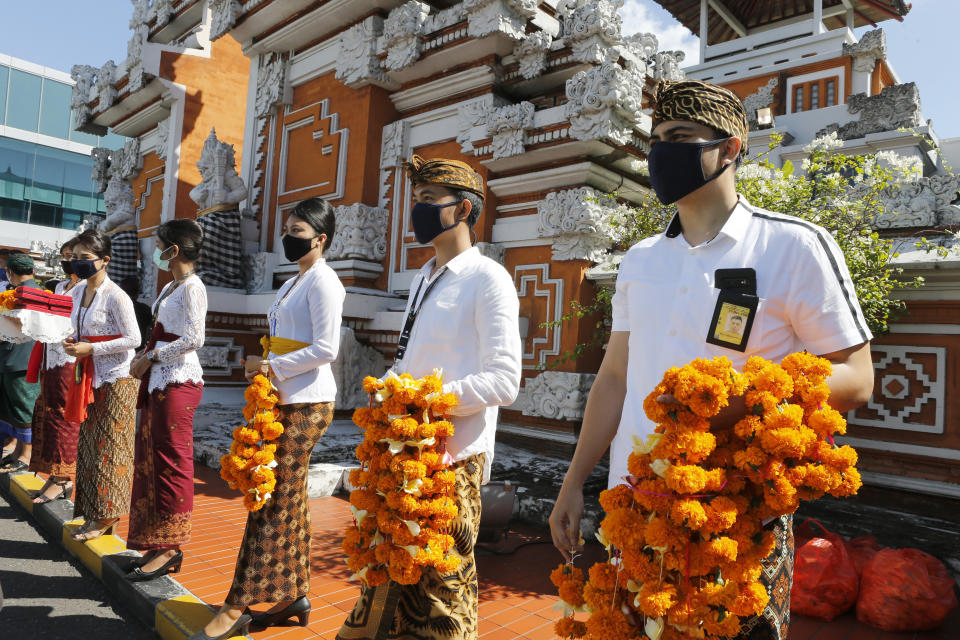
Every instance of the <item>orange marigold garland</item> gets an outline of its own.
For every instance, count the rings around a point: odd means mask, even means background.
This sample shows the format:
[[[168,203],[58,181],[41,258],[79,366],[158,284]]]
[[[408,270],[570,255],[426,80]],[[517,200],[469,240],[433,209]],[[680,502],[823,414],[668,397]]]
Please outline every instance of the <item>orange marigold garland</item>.
[[[561,638],[678,640],[682,638],[724,638],[740,633],[740,619],[761,613],[770,599],[760,580],[760,563],[776,546],[772,533],[763,529],[763,520],[795,512],[801,500],[814,500],[828,493],[837,497],[853,495],[861,485],[856,453],[850,446],[836,446],[833,437],[846,431],[843,416],[828,405],[830,362],[807,353],[794,353],[779,365],[751,356],[740,374],[727,358],[698,359],[685,366],[668,370],[644,403],[645,413],[658,425],[647,439],[636,438],[628,462],[628,483],[600,493],[600,501],[606,515],[596,536],[608,553],[608,561],[593,565],[587,577],[573,565],[561,565],[550,576],[559,590],[563,616],[554,630]],[[748,414],[730,430],[711,432],[710,420],[738,396],[743,396]],[[660,403],[658,397],[671,394],[680,404]],[[590,612],[583,623],[573,617],[576,611]]]
[[[355,523],[347,529],[343,547],[353,578],[368,586],[380,585],[390,579],[401,584],[414,584],[420,580],[422,567],[431,566],[443,574],[459,567],[460,557],[450,552],[455,540],[445,532],[459,512],[455,499],[455,476],[446,463],[444,443],[454,433],[454,426],[446,417],[457,402],[457,396],[442,391],[442,373],[436,369],[433,374],[416,380],[408,374],[396,375],[391,372],[383,380],[369,376],[363,380],[363,388],[379,406],[357,409],[353,416],[354,423],[366,433],[356,452],[362,467],[351,472],[350,483],[358,488],[351,492],[350,501]]]
[[[233,442],[229,453],[221,457],[221,477],[228,482],[231,488],[240,490],[244,497],[244,506],[252,512],[262,508],[270,498],[276,484],[275,469],[277,465],[275,458],[276,445],[267,443],[283,434],[283,425],[278,421],[279,411],[275,408],[279,400],[269,379],[262,375],[257,375],[245,391],[246,405],[243,412],[247,425],[235,428],[233,432]]]
[[[11,289],[1,292],[0,293],[0,309],[11,310],[15,308],[16,289]]]

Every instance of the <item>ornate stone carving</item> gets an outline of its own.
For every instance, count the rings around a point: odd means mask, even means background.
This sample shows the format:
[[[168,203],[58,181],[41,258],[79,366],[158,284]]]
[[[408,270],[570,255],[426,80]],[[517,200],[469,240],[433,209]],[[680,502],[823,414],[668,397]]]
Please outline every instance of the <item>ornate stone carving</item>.
[[[586,401],[591,387],[596,377],[594,374],[566,372],[546,371],[536,377],[528,380],[525,386],[527,405],[523,410],[523,414],[529,416],[578,421],[583,419]]]
[[[468,34],[472,37],[482,37],[494,32],[501,32],[512,38],[519,40],[525,37],[525,29],[527,20],[537,15],[537,0],[464,0],[463,4],[468,14]]]
[[[116,99],[118,92],[114,85],[116,69],[116,65],[112,60],[108,60],[97,72],[97,79],[96,86],[98,101],[98,111],[102,113],[113,105]]]
[[[134,195],[131,186],[124,181],[119,171],[114,168],[111,172],[109,181],[103,195],[106,212],[106,218],[99,223],[98,228],[102,231],[110,231],[123,226],[136,225],[136,217],[134,203]]]
[[[170,135],[171,118],[169,117],[157,123],[157,139],[154,151],[159,158],[164,161],[168,158],[170,142],[169,133]]]
[[[493,160],[522,154],[525,149],[524,145],[526,130],[533,126],[534,118],[534,105],[530,102],[525,101],[518,104],[503,106],[486,113],[484,120],[493,141]]]
[[[773,77],[765,85],[761,87],[755,92],[749,95],[742,101],[748,118],[750,129],[754,130],[758,127],[757,116],[757,110],[763,108],[771,106],[774,101],[774,92],[778,85],[779,81],[777,77]]]
[[[270,52],[272,53],[261,55],[258,68],[255,109],[255,116],[262,117],[268,115],[274,106],[282,102],[286,78],[287,62],[280,53]]]
[[[625,37],[624,42],[628,49],[641,59],[652,59],[659,49],[659,41],[654,33],[641,32]]]
[[[634,126],[640,122],[642,94],[645,84],[644,75],[634,70],[626,70],[613,63],[606,63],[581,72],[566,81],[567,102],[564,113],[571,123],[570,132],[571,137],[581,140],[608,138],[619,144],[626,144],[632,140]]]
[[[126,70],[128,81],[127,90],[131,92],[137,91],[144,86],[145,75],[142,64],[142,49],[144,42],[148,36],[148,28],[144,25],[140,25],[135,29],[133,34],[128,43],[126,60],[124,64]]]
[[[153,7],[156,17],[156,27],[159,28],[166,26],[174,15],[173,4],[173,0],[153,0]]]
[[[671,81],[677,81],[685,78],[685,73],[680,69],[680,64],[685,58],[685,53],[682,51],[666,51],[655,53],[653,58],[654,62],[653,67],[653,78]]]
[[[269,291],[271,283],[268,280],[268,267],[270,254],[266,252],[262,252],[250,255],[245,255],[243,260],[244,264],[244,269],[247,277],[245,286],[248,293],[259,293]]]
[[[423,30],[427,35],[454,25],[462,21],[466,16],[466,10],[462,2],[441,10],[429,16],[424,24]]]
[[[222,36],[231,30],[235,26],[237,18],[242,10],[242,4],[237,0],[210,0],[209,5],[211,12],[210,40],[214,40]]]
[[[130,0],[133,6],[133,10],[129,24],[130,30],[135,30],[141,26],[145,26],[156,13],[156,9],[150,5],[150,0]],[[158,0],[154,0],[154,5],[158,4]]]
[[[872,73],[878,60],[885,60],[887,56],[887,48],[885,34],[883,28],[877,28],[864,34],[857,43],[843,43],[842,48],[843,55],[847,55],[853,57],[853,68],[855,72]]]
[[[151,305],[155,300],[157,296],[158,268],[151,258],[141,261],[140,274],[140,290],[138,298],[141,301]],[[154,248],[156,247],[156,239],[152,237],[140,241],[140,254],[144,256],[152,256]]]
[[[362,390],[362,381],[365,375],[369,375],[371,371],[382,371],[384,367],[383,356],[377,350],[358,341],[353,329],[343,326],[341,332],[338,357],[331,365],[337,388],[336,406],[345,409],[354,409],[369,404],[369,396]]]
[[[125,143],[123,148],[118,150],[112,154],[111,161],[112,171],[118,172],[121,177],[126,180],[132,180],[139,172],[142,167],[142,157],[140,153],[140,142],[139,138],[130,138]]]
[[[579,61],[593,63],[614,62],[619,56],[617,46],[623,43],[621,34],[622,20],[618,10],[623,6],[623,0],[568,0],[557,7],[563,19],[563,36],[565,41],[571,48],[574,58]]]
[[[921,106],[918,88],[914,82],[887,87],[879,94],[868,96],[863,93],[853,95],[848,99],[847,108],[850,114],[860,114],[859,119],[840,126],[831,125],[817,133],[815,137],[821,137],[836,130],[840,139],[845,140],[860,138],[872,133],[895,131],[901,128],[911,128],[923,126],[924,122],[921,115]]]
[[[581,259],[596,262],[611,248],[613,240],[612,218],[620,211],[620,206],[613,198],[606,197],[589,187],[580,187],[574,189],[552,192],[538,203],[538,237],[552,239],[552,255],[554,260],[568,260]]]
[[[873,226],[880,229],[943,226],[952,226],[960,223],[960,207],[952,203],[957,199],[960,188],[960,175],[944,174],[928,177],[918,177],[912,180],[890,186],[884,193],[884,213],[874,221]]]
[[[473,146],[471,140],[472,129],[476,126],[484,124],[488,113],[497,108],[509,104],[504,98],[495,95],[489,99],[478,99],[461,105],[458,109],[458,118],[459,122],[457,139],[463,153],[469,153],[473,151]]]
[[[93,160],[93,165],[91,175],[91,179],[95,185],[95,191],[102,194],[106,189],[110,175],[109,171],[111,150],[103,147],[96,147],[91,150],[91,156]]]
[[[406,158],[405,157],[409,133],[409,123],[403,119],[389,124],[384,127],[382,141],[380,167],[382,169],[390,168],[400,166]]]
[[[71,77],[75,83],[72,89],[71,100],[71,108],[76,109],[80,109],[86,107],[91,98],[91,92],[96,83],[97,68],[89,65],[74,65],[71,69]]]
[[[380,16],[370,16],[343,33],[340,38],[340,51],[337,59],[336,78],[345,84],[356,87],[365,85],[373,81],[381,81],[385,79],[386,75],[377,54],[377,39],[383,33],[384,21]]]
[[[547,55],[552,45],[552,36],[544,31],[535,31],[516,44],[513,53],[518,63],[518,72],[524,79],[531,79],[539,76],[547,66]]]
[[[200,159],[196,164],[201,174],[201,183],[192,189],[189,195],[201,210],[223,205],[236,205],[247,197],[247,189],[235,168],[235,153],[233,145],[218,140],[214,128],[211,132],[205,142]]]
[[[410,1],[392,10],[384,22],[381,43],[382,48],[387,54],[384,66],[389,70],[398,70],[409,66],[418,59],[422,51],[423,31],[423,26],[429,15],[430,6],[417,0]]]
[[[380,262],[386,256],[387,242],[388,211],[384,209],[358,203],[348,206],[336,206],[337,231],[326,254],[327,259],[338,260],[353,258],[376,262]]]
[[[487,257],[503,265],[505,258],[505,248],[501,243],[479,242],[475,245],[483,257]]]

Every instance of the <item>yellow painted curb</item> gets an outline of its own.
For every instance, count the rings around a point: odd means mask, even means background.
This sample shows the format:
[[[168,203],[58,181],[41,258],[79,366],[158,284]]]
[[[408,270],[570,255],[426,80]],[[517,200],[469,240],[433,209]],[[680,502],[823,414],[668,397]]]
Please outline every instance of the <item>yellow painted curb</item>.
[[[41,489],[45,483],[43,479],[31,474],[19,474],[10,478],[10,489],[13,496],[26,510],[32,514],[34,505],[32,501],[34,496],[33,494]]]
[[[204,627],[214,617],[214,612],[204,603],[192,595],[185,595],[164,601],[158,604],[155,610],[155,631],[165,640],[183,640]]]
[[[62,543],[67,550],[91,570],[98,578],[102,578],[102,557],[126,550],[125,541],[114,535],[103,535],[93,540],[85,542],[79,542],[74,540],[71,535],[84,521],[80,518],[64,524],[62,531]]]

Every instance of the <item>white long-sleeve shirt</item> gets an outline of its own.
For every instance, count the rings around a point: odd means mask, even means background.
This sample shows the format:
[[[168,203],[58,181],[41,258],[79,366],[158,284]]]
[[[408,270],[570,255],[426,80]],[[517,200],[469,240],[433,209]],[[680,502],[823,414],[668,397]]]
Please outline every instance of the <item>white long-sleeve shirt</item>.
[[[198,276],[191,275],[167,297],[163,296],[174,283],[167,283],[159,297],[159,312],[156,301],[151,310],[157,314],[157,322],[162,324],[165,332],[181,337],[174,342],[158,341],[155,348],[157,362],[151,368],[148,392],[165,387],[170,384],[193,382],[197,384],[203,384],[203,371],[197,351],[204,344],[207,307],[206,288]]]
[[[280,404],[333,402],[336,398],[336,384],[331,365],[338,355],[342,314],[345,290],[334,270],[321,258],[298,279],[293,278],[284,283],[278,291],[276,300],[267,312],[271,337],[279,337],[306,343],[310,345],[285,355],[269,354],[270,365],[274,373],[273,381],[279,392]]]
[[[436,259],[429,260],[412,282],[405,319],[413,303],[420,306],[404,355],[392,368],[397,373],[407,373],[418,378],[431,373],[436,368],[443,369],[444,391],[455,393],[460,399],[453,412],[454,434],[447,442],[447,450],[456,462],[480,453],[485,453],[484,483],[488,480],[493,459],[495,436],[499,407],[512,404],[518,395],[520,386],[522,348],[519,330],[519,302],[515,286],[507,271],[498,263],[481,255],[475,246],[446,263],[446,273],[440,277],[441,269],[430,278]],[[424,292],[437,277],[441,278],[424,301]]]
[[[93,387],[98,388],[105,383],[112,383],[122,378],[130,377],[129,367],[134,355],[134,350],[140,345],[141,339],[133,304],[129,296],[107,276],[96,292],[89,308],[85,309],[81,307],[87,282],[83,281],[69,292],[75,300],[71,317],[75,328],[81,337],[92,336],[120,335],[121,337],[106,341],[92,343],[94,367]]]

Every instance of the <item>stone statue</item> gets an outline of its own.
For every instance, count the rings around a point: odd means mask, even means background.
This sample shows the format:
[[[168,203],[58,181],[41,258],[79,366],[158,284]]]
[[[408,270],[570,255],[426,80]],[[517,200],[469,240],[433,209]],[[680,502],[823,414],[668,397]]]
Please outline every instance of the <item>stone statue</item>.
[[[242,271],[243,260],[239,203],[247,197],[247,188],[236,170],[234,146],[218,140],[213,128],[204,145],[200,160],[196,163],[201,175],[201,183],[191,190],[190,197],[198,205],[197,220],[204,231],[204,241],[200,259],[197,265],[197,272],[206,285],[241,289],[245,287]]]
[[[104,203],[106,210],[106,218],[98,224],[98,229],[110,236],[112,248],[111,260],[108,264],[107,271],[110,278],[116,282],[132,277],[139,277],[138,260],[139,255],[138,248],[136,216],[133,191],[130,185],[124,180],[118,167],[112,167],[108,184],[104,194]]]

